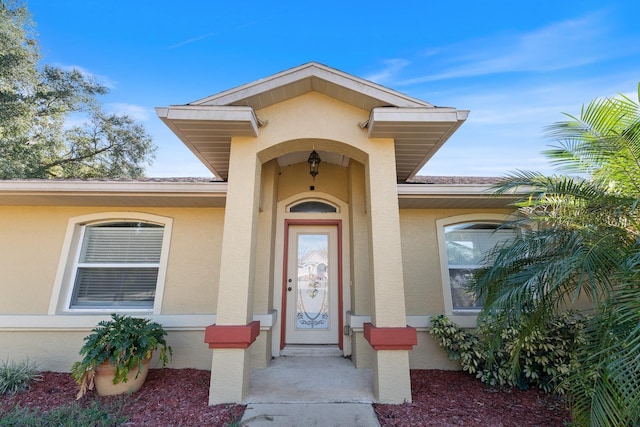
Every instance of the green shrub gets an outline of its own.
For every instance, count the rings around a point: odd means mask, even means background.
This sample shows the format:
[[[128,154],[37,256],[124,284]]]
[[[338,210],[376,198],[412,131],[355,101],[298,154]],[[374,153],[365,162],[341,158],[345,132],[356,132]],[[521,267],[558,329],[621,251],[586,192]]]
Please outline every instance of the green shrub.
[[[26,360],[21,362],[13,362],[5,361],[0,364],[0,395],[7,394],[13,394],[28,389],[32,381],[38,381],[43,379],[35,365],[35,363]]]
[[[517,386],[523,390],[535,385],[547,392],[555,391],[559,393],[565,393],[565,381],[571,365],[575,362],[574,353],[575,344],[582,339],[581,333],[585,325],[584,318],[577,313],[568,312],[550,320],[541,328],[530,331],[521,339],[520,328],[516,326],[500,331],[495,327],[495,322],[485,322],[472,329],[464,329],[455,324],[445,315],[435,316],[431,319],[432,325],[431,334],[439,341],[440,347],[446,351],[449,359],[459,361],[463,370],[472,374],[489,386]],[[490,351],[496,334],[500,334],[500,346]]]
[[[158,350],[159,361],[164,368],[172,355],[172,348],[168,344],[165,338],[167,334],[162,325],[147,319],[113,313],[110,320],[100,321],[90,334],[84,338],[85,343],[80,350],[82,361],[74,363],[71,370],[71,375],[79,386],[78,399],[85,395],[87,391],[93,388],[96,368],[104,362],[111,364],[115,369],[113,384],[117,384],[128,380],[129,371],[137,372],[135,378],[142,372],[144,362],[152,357],[153,351]]]
[[[118,402],[101,403],[100,401],[93,401],[86,405],[81,405],[75,402],[71,404],[61,406],[45,412],[39,409],[17,406],[4,412],[0,408],[0,427],[16,427],[20,426],[43,427],[102,427],[122,425],[128,421],[128,417],[123,412],[123,408],[122,404]]]

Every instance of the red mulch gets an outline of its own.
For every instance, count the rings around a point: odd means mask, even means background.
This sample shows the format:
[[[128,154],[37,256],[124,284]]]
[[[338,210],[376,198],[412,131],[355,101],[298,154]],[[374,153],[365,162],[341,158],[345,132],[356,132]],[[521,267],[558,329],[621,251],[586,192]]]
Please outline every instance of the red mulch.
[[[562,426],[570,417],[560,400],[536,390],[522,391],[518,390],[500,391],[488,388],[468,374],[453,371],[415,370],[411,372],[413,403],[398,405],[375,404],[374,407],[382,426],[502,426]],[[224,405],[208,406],[209,371],[190,369],[166,369],[151,370],[143,388],[131,397],[98,397],[91,392],[80,401],[88,402],[94,399],[121,399],[125,402],[123,411],[131,417],[127,426],[226,426],[240,419],[244,411],[244,405]],[[44,410],[75,402],[76,386],[69,374],[44,372],[42,381],[33,384],[30,390],[16,395],[0,396],[0,410],[9,409],[18,404]]]
[[[562,401],[537,389],[531,389],[524,391],[518,389],[500,390],[489,388],[471,375],[461,371],[413,370],[411,374],[412,392],[412,403],[397,405],[375,404],[374,408],[382,427],[391,426],[454,426],[503,427],[564,426],[571,418]]]
[[[106,401],[119,399],[125,401],[124,412],[130,417],[127,426],[227,426],[235,421],[239,421],[244,412],[245,406],[232,404],[208,406],[209,381],[210,371],[191,369],[151,369],[141,390],[133,395],[125,397],[99,397],[91,391],[79,402],[86,402],[92,399],[100,399]],[[0,409],[4,408],[8,409],[18,404],[44,410],[74,402],[77,391],[77,386],[69,374],[61,373],[43,372],[43,381],[34,383],[30,390],[11,396],[0,396]]]

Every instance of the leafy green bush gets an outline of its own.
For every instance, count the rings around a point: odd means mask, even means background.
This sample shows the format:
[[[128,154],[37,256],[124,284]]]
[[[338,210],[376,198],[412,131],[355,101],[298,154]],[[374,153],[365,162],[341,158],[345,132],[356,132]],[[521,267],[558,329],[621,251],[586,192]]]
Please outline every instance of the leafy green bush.
[[[71,375],[79,386],[78,399],[85,395],[87,391],[93,388],[96,369],[100,364],[106,362],[112,365],[115,369],[113,384],[127,381],[127,377],[130,370],[136,372],[136,378],[141,374],[144,361],[151,358],[154,351],[158,349],[160,365],[166,366],[172,354],[172,348],[168,344],[165,338],[167,334],[162,325],[147,319],[113,313],[110,320],[100,321],[91,334],[83,338],[85,342],[80,351],[82,361],[74,363],[71,370]]]
[[[128,421],[128,417],[123,412],[123,407],[121,403],[117,402],[102,403],[99,401],[93,401],[86,405],[81,405],[75,402],[71,404],[58,407],[46,412],[41,410],[27,407],[17,406],[4,412],[0,408],[0,427],[16,427],[21,426],[44,427],[102,427],[122,425]]]
[[[0,364],[0,395],[7,394],[13,394],[28,389],[32,381],[38,381],[43,379],[35,365],[35,363],[26,360],[21,362],[13,362],[5,361]]]
[[[572,363],[575,363],[575,345],[582,340],[581,332],[585,326],[584,317],[574,312],[567,312],[546,322],[543,327],[532,331],[521,339],[521,329],[515,326],[499,331],[493,322],[485,322],[472,329],[464,329],[453,323],[448,317],[443,315],[435,316],[431,319],[432,327],[430,333],[439,341],[440,347],[446,351],[449,359],[459,361],[463,370],[472,374],[489,386],[517,386],[523,390],[535,385],[547,392],[555,391],[564,394],[566,385],[564,381],[567,377]]]

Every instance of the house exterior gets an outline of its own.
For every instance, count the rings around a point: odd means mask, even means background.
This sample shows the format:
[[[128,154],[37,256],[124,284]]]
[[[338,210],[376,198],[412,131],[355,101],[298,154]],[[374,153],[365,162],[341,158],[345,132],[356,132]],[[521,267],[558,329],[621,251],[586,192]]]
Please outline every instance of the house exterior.
[[[379,403],[399,403],[411,400],[409,369],[457,369],[427,332],[431,316],[446,313],[461,325],[474,326],[478,303],[462,290],[463,282],[478,264],[483,252],[499,240],[509,238],[509,230],[493,231],[509,215],[511,196],[490,196],[491,178],[415,177],[419,170],[467,118],[468,111],[436,106],[317,63],[311,63],[184,105],[157,108],[158,116],[215,175],[216,179],[174,179],[0,182],[0,359],[32,359],[46,370],[69,371],[87,332],[113,311],[148,317],[165,325],[175,354],[170,366],[211,369],[210,403],[242,402],[249,387],[249,369],[268,367],[272,359],[301,349],[331,351],[350,358],[356,368],[374,368],[372,388]],[[310,154],[319,155],[318,175],[310,175]]]

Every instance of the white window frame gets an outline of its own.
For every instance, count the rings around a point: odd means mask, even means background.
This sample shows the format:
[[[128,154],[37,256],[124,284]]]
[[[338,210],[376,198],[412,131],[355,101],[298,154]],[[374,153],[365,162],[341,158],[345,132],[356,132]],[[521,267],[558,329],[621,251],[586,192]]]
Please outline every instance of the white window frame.
[[[471,315],[476,316],[480,310],[479,308],[466,308],[462,309],[453,307],[447,249],[445,231],[446,227],[458,224],[471,223],[484,223],[500,225],[510,219],[509,215],[489,213],[477,213],[475,214],[466,214],[449,217],[436,220],[437,236],[441,270],[441,275],[445,313],[447,315]]]
[[[145,213],[127,212],[106,212],[75,217],[69,220],[50,303],[48,314],[97,313],[109,313],[116,312],[154,314],[160,314],[163,300],[172,230],[173,219],[167,217]],[[142,308],[109,307],[99,308],[70,308],[79,256],[82,244],[84,231],[86,227],[114,222],[145,222],[159,225],[163,227],[163,236],[153,308],[146,309]]]

